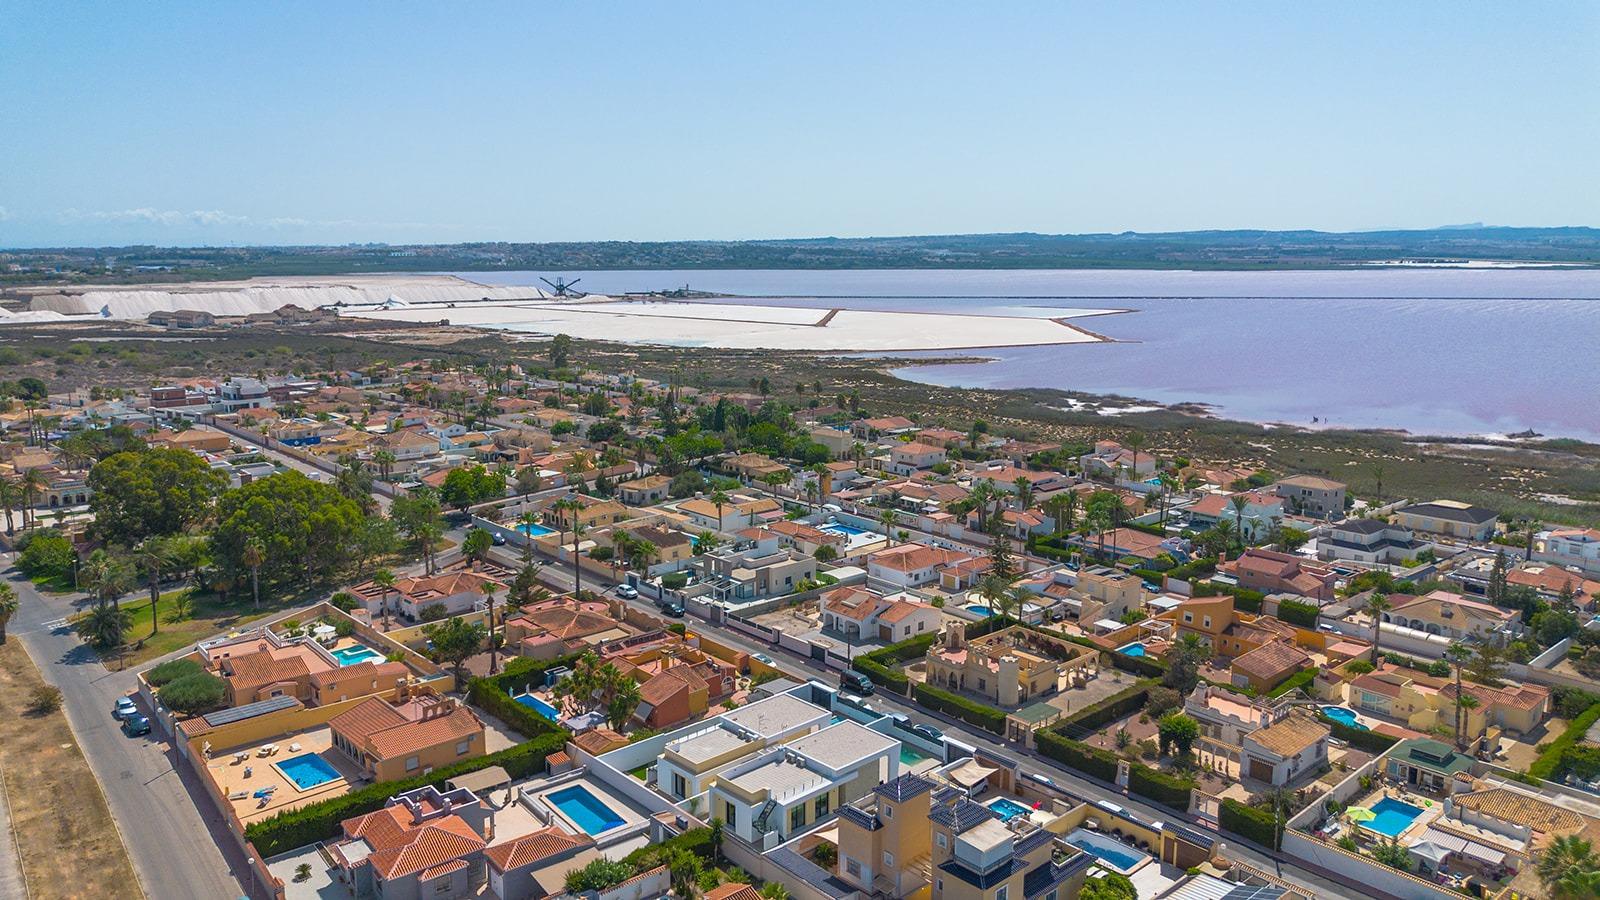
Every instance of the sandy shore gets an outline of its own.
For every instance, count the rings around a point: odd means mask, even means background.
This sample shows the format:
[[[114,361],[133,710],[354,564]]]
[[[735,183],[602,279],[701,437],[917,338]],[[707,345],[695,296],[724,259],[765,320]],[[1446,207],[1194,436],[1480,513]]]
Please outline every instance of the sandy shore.
[[[854,310],[834,310],[719,303],[592,299],[580,302],[436,304],[392,309],[344,310],[340,314],[360,318],[423,322],[446,320],[455,325],[547,334],[564,333],[579,338],[674,346],[750,349],[847,351],[858,352],[971,349],[1101,342],[1106,339],[1062,321],[1073,316],[1098,314],[1103,310],[1053,310],[1053,318]]]

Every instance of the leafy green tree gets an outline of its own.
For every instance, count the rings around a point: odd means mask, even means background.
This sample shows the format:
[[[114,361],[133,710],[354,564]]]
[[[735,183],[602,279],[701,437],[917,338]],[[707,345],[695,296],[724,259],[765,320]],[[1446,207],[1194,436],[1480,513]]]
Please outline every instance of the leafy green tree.
[[[1178,757],[1188,757],[1193,745],[1200,735],[1198,722],[1180,712],[1172,712],[1160,719],[1158,725],[1158,735],[1161,749],[1164,753],[1171,747],[1176,747]]]
[[[487,629],[480,623],[471,622],[463,618],[457,617],[423,627],[424,633],[432,643],[431,657],[437,662],[447,663],[452,666],[457,683],[461,682],[462,664],[482,649],[487,638]]]
[[[1183,635],[1167,653],[1168,670],[1163,674],[1163,684],[1185,695],[1194,689],[1199,680],[1199,667],[1206,655],[1205,646],[1198,636],[1191,633]]]
[[[591,891],[600,892],[615,886],[630,878],[635,874],[634,867],[623,861],[615,861],[602,857],[593,860],[582,867],[570,870],[565,877],[565,887],[568,893],[579,894]]]
[[[151,535],[175,534],[206,519],[227,486],[226,476],[210,467],[200,456],[183,449],[161,448],[112,454],[94,466],[87,479],[92,493],[90,501],[97,531],[111,541],[131,546]]]
[[[218,505],[218,523],[213,538],[213,555],[220,566],[234,572],[265,576],[270,582],[285,582],[294,576],[315,584],[327,581],[356,557],[365,519],[358,504],[340,494],[333,486],[316,482],[293,470],[255,481],[225,495]],[[252,567],[246,560],[246,550],[253,544],[260,549],[261,563]]]
[[[1139,893],[1129,878],[1118,873],[1101,871],[1085,881],[1078,895],[1079,900],[1137,900]]]
[[[17,566],[31,577],[52,578],[65,577],[71,574],[76,554],[70,540],[56,529],[44,529],[29,534],[22,551],[17,560]]]
[[[448,473],[440,490],[440,499],[446,504],[464,511],[470,506],[505,497],[505,475],[481,465],[456,467]]]
[[[425,567],[430,573],[433,568],[433,543],[442,534],[441,509],[438,494],[431,490],[417,490],[403,497],[396,498],[391,506],[390,517],[400,534],[415,544],[424,559]]]
[[[572,338],[565,334],[557,334],[552,339],[547,350],[552,366],[559,368],[565,368],[569,363],[572,346]]]
[[[492,546],[492,537],[487,530],[475,527],[467,532],[462,543],[462,553],[466,558],[476,561],[481,561],[487,554]]]

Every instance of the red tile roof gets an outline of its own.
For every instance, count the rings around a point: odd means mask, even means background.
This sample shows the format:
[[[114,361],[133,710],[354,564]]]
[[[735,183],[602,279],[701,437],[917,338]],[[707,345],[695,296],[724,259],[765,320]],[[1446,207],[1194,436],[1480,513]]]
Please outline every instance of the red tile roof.
[[[488,848],[484,854],[489,863],[501,872],[516,869],[535,867],[592,844],[592,840],[571,834],[556,826],[550,826],[511,841]]]

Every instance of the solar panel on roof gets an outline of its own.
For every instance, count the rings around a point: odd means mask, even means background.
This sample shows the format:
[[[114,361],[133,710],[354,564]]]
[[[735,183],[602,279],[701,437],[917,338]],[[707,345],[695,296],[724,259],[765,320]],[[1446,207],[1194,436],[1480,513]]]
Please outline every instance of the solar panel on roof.
[[[207,724],[216,727],[281,710],[294,708],[300,703],[294,696],[280,696],[206,714],[203,717]]]
[[[1221,900],[1275,900],[1284,896],[1285,892],[1282,888],[1271,886],[1239,885],[1225,894]]]

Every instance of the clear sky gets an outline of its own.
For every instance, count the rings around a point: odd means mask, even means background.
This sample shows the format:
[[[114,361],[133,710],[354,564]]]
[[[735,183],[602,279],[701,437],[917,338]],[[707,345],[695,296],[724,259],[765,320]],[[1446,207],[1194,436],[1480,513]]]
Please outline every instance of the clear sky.
[[[0,247],[141,242],[165,244],[514,241],[842,236],[1008,231],[1072,232],[1252,227],[1345,230],[1454,224],[1600,225],[1600,3],[1325,3],[1243,3],[806,3],[6,3],[0,32]]]

